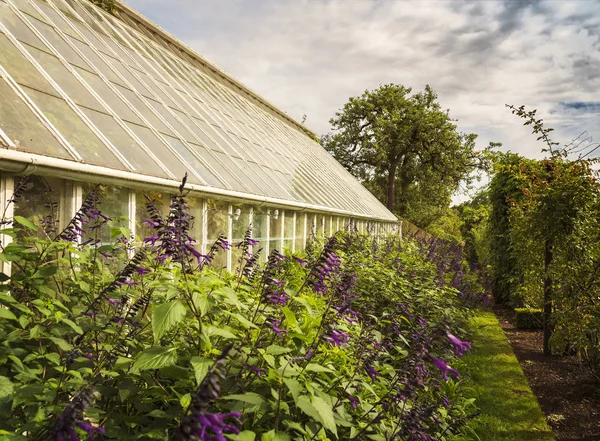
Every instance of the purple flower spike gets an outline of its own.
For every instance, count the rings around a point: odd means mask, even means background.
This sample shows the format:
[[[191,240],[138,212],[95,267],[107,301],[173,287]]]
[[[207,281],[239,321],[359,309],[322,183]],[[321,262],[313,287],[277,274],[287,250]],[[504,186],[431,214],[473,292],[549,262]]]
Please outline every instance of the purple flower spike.
[[[304,267],[308,264],[308,260],[304,259],[303,259],[299,257],[294,256],[293,258],[303,267]]]
[[[459,357],[461,356],[467,351],[471,349],[471,347],[470,343],[462,341],[453,335],[449,333],[446,334],[448,338],[452,344],[456,353]]]
[[[160,224],[158,222],[150,220],[145,220],[143,223],[149,228],[154,228],[159,226]]]
[[[333,345],[339,347],[343,345],[348,343],[350,336],[347,334],[343,332],[335,331],[335,330],[331,332],[330,336],[325,339],[330,342]]]
[[[353,409],[356,409],[360,403],[360,399],[356,397],[350,396],[352,395],[347,394],[346,397],[349,401]]]
[[[251,366],[253,365],[249,366],[249,369],[255,373],[259,378],[267,373],[266,369],[263,369],[256,366]]]
[[[288,331],[280,329],[278,326],[280,325],[281,321],[279,320],[273,320],[272,329],[280,338],[284,338]]]
[[[449,380],[448,373],[450,373],[456,377],[456,378],[460,378],[459,372],[447,365],[446,363],[439,359],[433,359],[433,362],[442,372],[445,380]]]

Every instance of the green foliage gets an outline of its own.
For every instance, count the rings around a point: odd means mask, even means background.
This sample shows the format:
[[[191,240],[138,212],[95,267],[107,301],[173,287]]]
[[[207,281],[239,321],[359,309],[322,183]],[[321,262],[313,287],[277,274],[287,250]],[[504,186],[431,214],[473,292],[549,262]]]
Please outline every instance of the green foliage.
[[[434,236],[445,241],[460,244],[463,242],[462,232],[462,221],[458,211],[454,208],[450,208],[446,210],[445,214],[440,217],[427,227],[426,231],[427,231]]]
[[[423,92],[411,94],[412,89],[390,83],[372,91],[366,91],[361,97],[353,97],[330,121],[333,133],[323,136],[320,142],[335,158],[376,195],[392,211],[422,227],[427,226],[444,213],[461,181],[468,180],[470,171],[481,165],[481,155],[474,150],[476,135],[459,133],[448,113],[437,101],[437,95],[428,85]]]
[[[383,439],[422,433],[442,439],[458,431],[475,407],[462,397],[450,367],[443,371],[435,367],[455,361],[456,344],[447,335],[459,335],[468,313],[457,290],[445,282],[455,277],[450,267],[443,271],[413,242],[400,242],[396,236],[382,242],[358,233],[343,233],[325,242],[312,242],[307,259],[273,252],[262,270],[250,264],[252,245],[247,238],[239,245],[245,256],[236,275],[214,271],[206,265],[218,249],[230,246],[220,238],[206,257],[198,254],[189,241],[185,199],[183,194],[173,196],[168,216],[163,218],[150,203],[148,212],[160,241],[134,252],[128,231],[119,226],[112,229],[113,244],[95,242],[109,226],[95,208],[90,195],[70,227],[49,240],[33,235],[37,226],[22,218],[1,232],[18,240],[1,248],[0,259],[13,265],[0,288],[0,432],[9,440],[54,438],[64,421],[82,421],[105,430],[107,439],[167,440],[200,415],[240,417],[237,423],[243,440]],[[85,224],[90,242],[84,245],[66,239],[80,238]]]
[[[542,309],[528,308],[515,308],[515,323],[517,328],[522,329],[543,329],[543,313]]]
[[[118,0],[90,0],[91,2],[102,9],[103,9],[111,14],[115,15],[117,10],[116,7],[116,1]]]
[[[551,347],[560,352],[576,350],[587,363],[594,374],[600,378],[600,311],[597,300],[600,294],[598,271],[600,264],[600,189],[596,168],[597,159],[586,159],[589,153],[581,154],[575,159],[569,158],[575,150],[585,151],[577,146],[566,146],[560,149],[550,138],[551,129],[545,127],[534,111],[511,107],[513,113],[525,119],[525,125],[532,126],[533,131],[544,143],[549,157],[542,160],[530,160],[511,153],[497,155],[489,191],[490,211],[487,233],[487,253],[495,298],[500,301],[536,308],[544,308],[544,351],[549,354]]]

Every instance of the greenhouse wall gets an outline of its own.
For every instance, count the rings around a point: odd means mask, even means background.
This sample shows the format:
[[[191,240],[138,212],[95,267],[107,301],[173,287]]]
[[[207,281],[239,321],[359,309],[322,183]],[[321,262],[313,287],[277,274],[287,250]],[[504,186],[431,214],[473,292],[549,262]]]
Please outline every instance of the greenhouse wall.
[[[206,253],[220,235],[224,235],[233,246],[230,250],[218,254],[213,263],[214,267],[231,269],[236,267],[241,254],[236,245],[242,241],[247,230],[252,225],[253,238],[259,241],[258,248],[262,248],[261,261],[265,261],[272,249],[284,252],[303,252],[310,238],[324,239],[341,230],[353,230],[376,236],[386,235],[398,230],[398,224],[372,221],[309,211],[232,202],[209,197],[199,197],[190,192],[187,198],[190,213],[194,218],[191,231],[192,238],[197,242],[200,252]],[[14,189],[23,178],[4,172],[0,179],[2,204],[0,208],[7,219],[17,216],[28,218],[38,225],[43,225],[53,219],[55,229],[59,231],[65,227],[79,208],[90,190],[97,185],[92,182],[81,182],[49,176],[32,175],[28,188],[14,204],[10,204]],[[146,207],[147,197],[152,199],[164,216],[169,212],[170,192],[154,190],[143,190],[117,185],[99,184],[100,212],[112,219],[113,227],[126,227],[138,244],[151,235],[150,230],[144,221],[148,219]],[[103,244],[112,240],[108,228],[100,238]],[[12,239],[3,235],[1,239],[4,246]]]

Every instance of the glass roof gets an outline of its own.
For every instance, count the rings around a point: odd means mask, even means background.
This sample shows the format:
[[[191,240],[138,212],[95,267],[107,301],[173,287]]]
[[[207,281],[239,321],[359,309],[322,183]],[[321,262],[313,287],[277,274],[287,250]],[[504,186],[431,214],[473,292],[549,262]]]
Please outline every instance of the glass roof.
[[[86,0],[0,0],[0,128],[16,150],[177,181],[187,172],[188,182],[206,187],[280,199],[382,220],[397,220],[390,212],[297,124],[223,73],[215,74],[215,69],[172,37],[165,38],[152,30],[157,28],[141,17],[124,14],[120,19],[106,13]]]

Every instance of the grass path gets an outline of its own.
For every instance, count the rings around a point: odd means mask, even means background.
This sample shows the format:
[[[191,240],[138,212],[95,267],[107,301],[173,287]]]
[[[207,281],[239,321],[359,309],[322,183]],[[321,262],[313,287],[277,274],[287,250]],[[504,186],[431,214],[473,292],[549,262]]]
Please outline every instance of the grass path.
[[[548,425],[536,399],[532,392],[509,343],[494,314],[490,312],[479,312],[470,320],[472,351],[463,358],[464,367],[460,371],[465,373],[466,387],[469,397],[476,398],[476,404],[481,410],[481,415],[468,424],[482,441],[555,441],[555,437]],[[465,441],[470,438],[456,437],[456,441]]]

